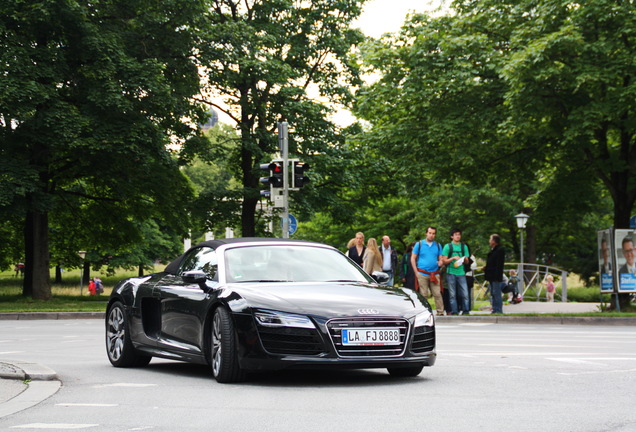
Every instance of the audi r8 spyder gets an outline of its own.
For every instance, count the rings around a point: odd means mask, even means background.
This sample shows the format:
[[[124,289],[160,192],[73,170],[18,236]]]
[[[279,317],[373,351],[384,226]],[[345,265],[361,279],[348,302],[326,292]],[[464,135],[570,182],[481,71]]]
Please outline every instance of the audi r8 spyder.
[[[336,367],[355,368],[387,368],[391,375],[405,377],[418,375],[425,366],[432,366],[436,361],[434,316],[427,300],[413,290],[381,285],[383,273],[371,278],[355,263],[335,248],[318,243],[287,239],[236,238],[205,241],[191,248],[168,265],[163,272],[123,280],[114,287],[107,306],[105,335],[108,360],[116,367],[146,366],[153,356],[210,365],[217,382],[236,382],[244,379],[248,372],[294,368]]]

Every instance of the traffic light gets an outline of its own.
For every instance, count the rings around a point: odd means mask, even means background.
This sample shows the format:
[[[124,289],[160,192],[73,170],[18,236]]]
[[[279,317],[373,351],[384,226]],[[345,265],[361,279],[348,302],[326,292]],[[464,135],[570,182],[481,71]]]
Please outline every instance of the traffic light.
[[[300,189],[301,188],[310,182],[309,177],[305,176],[305,172],[310,169],[309,164],[298,160],[292,160],[292,188]]]
[[[269,185],[273,188],[279,188],[283,187],[283,177],[284,173],[282,161],[273,161],[268,164],[261,164],[260,167],[261,170],[267,170],[269,173],[269,177],[261,177],[260,180],[261,184]]]

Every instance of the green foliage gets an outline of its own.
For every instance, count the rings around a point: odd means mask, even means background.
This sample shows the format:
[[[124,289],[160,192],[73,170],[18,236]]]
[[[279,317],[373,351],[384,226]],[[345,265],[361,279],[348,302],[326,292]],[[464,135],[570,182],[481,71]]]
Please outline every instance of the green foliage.
[[[246,236],[262,233],[256,223],[258,202],[260,198],[258,164],[267,162],[278,149],[275,126],[281,118],[290,124],[290,156],[297,156],[310,164],[314,173],[322,173],[325,179],[309,186],[307,190],[318,188],[321,195],[326,201],[334,201],[329,195],[331,182],[328,171],[341,154],[343,139],[338,130],[327,118],[333,109],[327,104],[349,104],[352,99],[350,86],[359,84],[357,64],[350,60],[350,52],[362,39],[361,33],[350,29],[349,25],[361,12],[360,7],[366,0],[328,1],[307,2],[294,0],[251,0],[244,2],[222,0],[216,2],[206,15],[207,22],[204,43],[200,49],[200,57],[205,66],[210,94],[215,98],[212,104],[236,122],[241,144],[232,165],[239,168],[235,175],[242,187],[241,196],[237,197],[234,191],[228,191],[227,197],[231,202],[241,200],[241,233]],[[314,200],[310,199],[301,204],[305,207]],[[227,198],[216,195],[217,200]]]
[[[407,195],[420,216],[409,222],[421,237],[421,226],[438,225],[438,239],[446,241],[447,230],[456,227],[464,230],[464,237],[482,257],[487,251],[487,236],[494,231],[502,235],[510,261],[517,255],[519,234],[513,216],[521,211],[531,216],[526,238],[527,261],[550,262],[581,273],[589,280],[595,271],[595,230],[613,223],[609,209],[614,203],[614,223],[618,224],[617,214],[632,208],[630,185],[631,161],[632,129],[620,127],[631,123],[630,103],[608,115],[612,108],[598,108],[603,82],[612,97],[629,99],[631,85],[620,85],[619,73],[609,82],[603,78],[599,64],[608,62],[611,49],[619,50],[615,69],[627,77],[633,55],[627,55],[629,43],[609,36],[633,27],[628,13],[609,19],[601,11],[618,2],[596,1],[572,8],[570,2],[550,2],[469,0],[454,2],[455,15],[436,18],[415,14],[399,33],[365,45],[361,55],[367,66],[382,77],[359,91],[356,112],[373,126],[359,137],[372,148],[366,154],[383,154],[389,162],[391,174],[408,171]],[[624,154],[622,169],[613,154]],[[393,183],[407,177],[398,175],[386,180]],[[603,52],[600,59],[592,59],[594,50]],[[599,22],[610,22],[608,33]],[[621,190],[621,203],[617,202],[617,190]],[[617,10],[633,6],[621,5]]]
[[[185,232],[188,226],[184,203],[192,195],[187,182],[166,147],[172,140],[182,143],[199,139],[195,128],[185,118],[195,121],[203,118],[204,110],[190,98],[199,92],[199,73],[193,57],[198,26],[206,6],[197,0],[175,1],[98,1],[87,3],[65,2],[28,2],[9,0],[0,15],[0,61],[5,67],[0,80],[0,214],[12,223],[24,225],[27,215],[50,215],[52,243],[56,261],[76,261],[76,251],[98,243],[97,248],[113,248],[114,244],[127,245],[140,237],[139,226],[132,222],[159,216],[178,231]],[[25,280],[25,293],[31,282],[44,291],[36,293],[43,299],[51,294],[44,275],[48,268],[49,245],[43,236],[25,245],[28,276]]]

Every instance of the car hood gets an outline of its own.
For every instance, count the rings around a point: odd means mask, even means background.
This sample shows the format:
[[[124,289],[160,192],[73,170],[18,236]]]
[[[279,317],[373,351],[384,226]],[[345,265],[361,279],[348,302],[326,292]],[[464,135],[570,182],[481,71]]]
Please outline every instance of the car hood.
[[[431,309],[425,299],[411,290],[377,285],[356,283],[322,283],[315,282],[293,283],[280,282],[276,283],[261,283],[256,284],[246,283],[232,284],[231,290],[240,296],[248,304],[245,306],[330,318],[334,317],[367,315],[411,317],[416,314]]]

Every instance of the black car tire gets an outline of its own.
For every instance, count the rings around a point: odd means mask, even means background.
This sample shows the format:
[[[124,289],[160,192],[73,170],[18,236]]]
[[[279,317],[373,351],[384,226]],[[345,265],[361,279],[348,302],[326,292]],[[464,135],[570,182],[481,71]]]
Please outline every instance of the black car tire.
[[[388,368],[388,372],[389,372],[391,376],[400,377],[414,377],[419,375],[422,371],[424,366],[420,365],[418,366],[404,367],[400,367]]]
[[[211,342],[211,350],[210,361],[215,379],[220,383],[229,383],[242,381],[245,377],[245,372],[239,368],[234,327],[232,320],[228,311],[224,307],[219,307],[214,313],[212,321]]]
[[[146,366],[150,361],[152,357],[147,355],[140,354],[134,347],[131,340],[127,316],[123,304],[116,300],[109,309],[106,316],[106,347],[109,360],[113,366],[120,367],[139,367]]]

